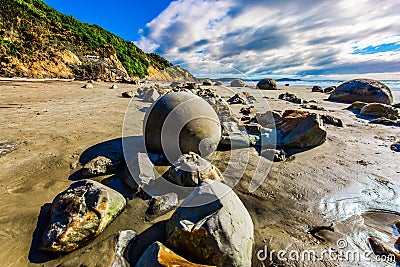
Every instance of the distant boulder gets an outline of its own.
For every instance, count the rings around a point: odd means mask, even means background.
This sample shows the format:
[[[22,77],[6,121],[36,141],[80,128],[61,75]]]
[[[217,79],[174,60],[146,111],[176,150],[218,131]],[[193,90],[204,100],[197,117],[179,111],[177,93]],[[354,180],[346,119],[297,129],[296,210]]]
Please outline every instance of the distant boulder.
[[[329,94],[333,92],[337,87],[335,86],[332,86],[328,87],[324,89],[323,90],[324,93],[328,93]]]
[[[118,89],[118,86],[115,84],[114,84],[109,88],[112,89]]]
[[[351,103],[356,101],[360,101],[370,103],[374,103],[372,102],[387,104],[392,104],[393,100],[392,94],[390,90],[387,86],[380,82],[375,80],[369,79],[355,79],[346,82],[340,85],[330,94],[329,99],[330,100],[348,103]]]
[[[205,79],[203,82],[203,85],[206,86],[212,86],[213,82],[209,79]]]
[[[259,89],[268,90],[277,90],[278,88],[277,84],[275,80],[269,78],[265,78],[265,79],[259,81],[257,85],[258,90]]]
[[[230,86],[233,87],[245,87],[245,82],[243,80],[239,79],[235,79],[231,82]]]
[[[224,85],[224,83],[220,81],[216,81],[214,85],[216,86],[220,86]]]
[[[312,91],[313,92],[324,92],[324,90],[319,86],[313,86]]]

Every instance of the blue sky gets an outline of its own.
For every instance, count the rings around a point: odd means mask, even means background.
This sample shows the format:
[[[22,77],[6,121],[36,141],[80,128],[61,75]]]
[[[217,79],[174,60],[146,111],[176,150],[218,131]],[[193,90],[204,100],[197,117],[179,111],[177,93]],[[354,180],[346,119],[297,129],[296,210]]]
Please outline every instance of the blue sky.
[[[237,72],[231,70],[237,70],[245,74],[250,78],[273,77],[298,77],[344,79],[359,77],[382,79],[400,79],[400,1],[396,0],[236,0],[187,0],[165,1],[159,0],[137,1],[78,1],[46,0],[45,2],[64,13],[73,15],[80,20],[99,25],[124,38],[133,41],[146,52],[157,52],[175,64],[187,63],[183,66],[198,76],[213,76],[216,72],[220,76],[228,76]]]

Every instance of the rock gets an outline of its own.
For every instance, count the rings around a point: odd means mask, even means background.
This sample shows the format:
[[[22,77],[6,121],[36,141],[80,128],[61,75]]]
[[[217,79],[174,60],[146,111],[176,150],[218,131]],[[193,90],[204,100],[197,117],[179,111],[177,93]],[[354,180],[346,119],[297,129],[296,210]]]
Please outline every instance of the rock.
[[[287,92],[283,94],[280,94],[278,97],[278,99],[279,99],[287,101],[293,103],[298,104],[302,104],[306,102],[305,100],[304,102],[304,100],[297,97],[293,94]]]
[[[324,124],[328,124],[333,125],[339,127],[345,127],[345,125],[341,119],[335,117],[330,115],[324,114],[325,115],[321,115],[321,118],[324,123]]]
[[[367,103],[359,101],[356,101],[354,102],[348,107],[345,109],[352,110],[358,112],[360,112],[363,106],[364,107]]]
[[[203,96],[203,99],[209,104],[210,104],[216,113],[218,117],[220,122],[232,122],[230,121],[238,122],[238,120],[229,106],[229,105],[224,99],[219,96],[213,96],[207,95],[209,96]]]
[[[212,86],[213,82],[209,79],[205,79],[203,82],[203,85],[206,86]]]
[[[249,136],[243,127],[243,131],[240,130],[238,124],[235,122],[222,122],[222,134],[220,144],[220,146],[224,148],[231,149],[246,148],[250,146],[250,141]]]
[[[389,126],[400,126],[400,121],[398,120],[393,120],[385,118],[376,118],[378,119],[374,119],[369,122],[371,124],[381,124]]]
[[[328,87],[324,89],[323,90],[324,93],[328,93],[329,94],[333,92],[335,90],[336,90],[337,87],[335,86],[332,86]]]
[[[276,111],[267,111],[264,113],[256,113],[256,119],[259,124],[264,127],[267,127],[274,123],[275,123],[276,120],[282,117],[281,113],[280,113]]]
[[[323,122],[318,114],[305,111],[295,110],[286,110],[280,119],[275,122],[278,138],[278,143],[280,147],[287,148],[302,148],[313,147],[318,146],[325,142],[327,133],[323,126]]]
[[[55,252],[68,252],[76,249],[84,245],[102,232],[125,207],[126,201],[124,197],[118,192],[99,183],[91,180],[82,180],[72,184],[67,190],[57,195],[52,204],[50,221],[42,239],[41,248],[43,250]]]
[[[184,86],[185,85],[181,82],[173,81],[175,82],[173,82],[169,85],[171,88],[175,88],[179,87],[180,88]]]
[[[230,86],[233,87],[245,87],[245,82],[243,80],[239,79],[235,79],[231,82]]]
[[[253,230],[254,226],[251,218],[247,210],[241,201],[231,188],[219,182],[208,180],[204,180],[185,200],[180,207],[176,210],[167,223],[166,227],[167,245],[172,249],[178,251],[184,257],[194,262],[205,264],[220,266],[236,266],[247,267],[251,266],[252,252],[254,240]]]
[[[136,264],[136,267],[176,267],[180,266],[185,267],[211,267],[213,266],[193,263],[185,259],[166,247],[160,242],[156,241],[156,242],[149,246],[144,252]]]
[[[205,156],[211,153],[216,149],[221,137],[221,128],[218,117],[213,108],[203,99],[191,93],[185,92],[175,92],[163,96],[149,108],[145,115],[144,124],[144,130],[145,144],[148,152],[158,154],[172,153],[168,159],[173,162],[179,158],[178,149],[184,154],[192,152]],[[161,135],[162,133],[168,142],[161,143]]]
[[[240,123],[239,126],[241,127],[243,127],[248,131],[246,132],[253,133],[259,134],[262,127],[260,124],[250,123]]]
[[[370,104],[364,105],[360,111],[360,115],[366,116],[377,117],[381,118],[381,117],[389,119],[397,119],[399,116],[398,110],[389,105],[378,103],[372,103]]]
[[[216,81],[214,85],[217,86],[223,86],[224,84],[224,83],[220,81]]]
[[[247,101],[245,97],[242,93],[237,93],[226,101],[229,103],[232,104],[247,104]]]
[[[184,154],[180,156],[178,160],[170,167],[168,176],[168,180],[173,183],[181,186],[192,187],[197,186],[205,179],[209,179],[223,182],[224,179],[219,169],[206,160],[202,158],[198,155],[194,153],[190,152],[188,154]]]
[[[319,86],[313,86],[312,88],[312,92],[321,92],[321,93],[325,91]]]
[[[112,89],[118,89],[118,86],[115,84],[114,84],[109,88]]]
[[[277,149],[267,148],[262,150],[260,154],[260,155],[267,159],[273,159],[274,162],[281,162],[286,160],[286,156],[287,156],[285,151],[281,149]]]
[[[84,85],[83,84],[82,88],[89,89],[95,88],[93,86],[93,84],[89,83],[88,83]]]
[[[20,143],[8,142],[0,142],[0,157],[12,152],[12,151],[16,150],[19,144]]]
[[[392,144],[390,148],[392,148],[390,149],[396,152],[400,152],[400,140],[399,142]]]
[[[126,91],[128,92],[123,92],[122,95],[122,97],[127,98],[133,98],[135,95],[136,94],[132,91]]]
[[[146,218],[147,220],[151,220],[167,213],[173,209],[178,206],[178,196],[177,194],[172,192],[173,193],[169,193],[159,196],[153,196],[149,203],[148,209],[146,211]]]
[[[115,248],[115,258],[113,263],[112,263],[111,267],[128,267],[130,266],[128,262],[125,258],[124,255],[125,251],[129,244],[131,240],[135,238],[136,236],[136,232],[132,230],[123,230],[125,231],[120,231],[117,238],[117,242]]]
[[[257,85],[258,90],[259,89],[268,90],[276,90],[278,89],[277,84],[275,80],[269,78],[265,78],[265,79],[259,81]]]
[[[86,177],[97,176],[113,173],[114,173],[121,167],[122,163],[121,159],[114,158],[114,162],[112,159],[102,156],[99,156],[84,165],[82,169],[82,175]]]
[[[248,106],[244,107],[240,109],[240,113],[242,113],[244,115],[248,115],[253,114],[258,110],[253,106]]]
[[[122,178],[122,181],[135,193],[137,193],[139,189],[146,185],[148,185],[156,179],[156,172],[154,168],[154,165],[150,159],[147,153],[138,152],[132,163],[127,164],[131,167],[126,170]],[[132,173],[129,173],[131,169]]]
[[[316,110],[320,110],[325,111],[327,110],[323,107],[311,104],[302,104],[301,107],[305,109]]]
[[[143,96],[143,100],[144,102],[148,102],[152,103],[154,102],[161,96],[159,92],[157,91],[159,90],[154,89],[150,89],[146,91],[145,92]]]
[[[330,100],[342,102],[351,103],[356,101],[360,101],[370,103],[375,103],[392,104],[393,100],[392,94],[390,90],[387,86],[380,82],[375,80],[369,79],[355,79],[346,82],[338,86],[330,95],[328,99]]]
[[[195,83],[187,83],[184,88],[191,90],[194,90],[199,89],[199,86]]]
[[[396,103],[396,104],[391,105],[395,108],[400,108],[400,103]]]
[[[93,80],[89,80],[88,83],[93,84],[96,82]]]

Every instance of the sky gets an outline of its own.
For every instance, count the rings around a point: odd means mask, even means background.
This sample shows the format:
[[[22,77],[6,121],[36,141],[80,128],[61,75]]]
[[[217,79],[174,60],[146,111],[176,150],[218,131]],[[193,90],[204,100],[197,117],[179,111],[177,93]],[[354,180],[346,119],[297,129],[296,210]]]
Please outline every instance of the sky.
[[[158,0],[136,1],[111,1],[45,0],[49,5],[66,14],[75,16],[79,20],[98,25],[128,40],[133,41],[146,52],[156,52],[175,64],[180,64],[197,76],[209,77],[218,76],[228,77],[242,74],[249,78],[280,77],[293,77],[323,79],[347,79],[361,77],[380,79],[393,79],[400,80],[400,1],[396,0],[235,0],[186,0],[168,1]]]

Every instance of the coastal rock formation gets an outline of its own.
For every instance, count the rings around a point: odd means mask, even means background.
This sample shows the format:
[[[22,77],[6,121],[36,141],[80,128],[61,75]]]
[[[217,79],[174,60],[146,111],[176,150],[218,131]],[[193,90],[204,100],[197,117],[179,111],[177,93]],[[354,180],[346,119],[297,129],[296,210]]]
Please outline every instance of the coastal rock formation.
[[[319,86],[313,86],[312,91],[313,92],[321,92],[321,93],[325,91]]]
[[[387,86],[380,82],[375,80],[369,79],[355,79],[346,82],[340,85],[330,94],[329,99],[330,100],[342,102],[351,103],[356,101],[360,101],[370,103],[374,103],[372,102],[387,104],[392,104],[393,100],[392,94],[390,90]]]
[[[174,266],[195,267],[211,267],[213,266],[193,263],[176,254],[176,253],[169,249],[160,242],[156,241],[156,242],[149,246],[144,252],[136,264],[136,267],[170,267]]]
[[[285,92],[287,93],[280,94],[278,97],[278,99],[284,100],[293,103],[298,104],[302,104],[306,102],[306,101],[302,100],[304,99],[299,98],[295,95],[291,93]]]
[[[370,103],[372,104],[367,104],[362,107],[360,111],[360,115],[367,116],[377,117],[381,117],[389,119],[397,119],[399,116],[398,110],[389,105],[378,103]]]
[[[220,171],[212,164],[195,153],[189,152],[189,154],[185,154],[180,156],[178,160],[170,167],[168,176],[168,180],[178,185],[182,186],[186,186],[193,187],[199,185],[203,180],[208,179],[223,182],[224,179]]]
[[[268,78],[266,78],[261,80],[257,83],[257,87],[258,89],[269,90],[276,90],[278,89],[277,84],[275,80]]]
[[[148,220],[152,220],[152,219],[160,216],[167,213],[173,209],[174,208],[178,206],[178,196],[177,194],[172,192],[173,193],[169,193],[159,196],[153,196],[149,203],[149,207],[146,211],[146,219]]]
[[[167,244],[173,250],[178,251],[184,257],[194,262],[205,264],[220,266],[236,266],[247,267],[251,266],[252,253],[252,249],[254,241],[253,230],[254,226],[251,218],[247,210],[239,198],[232,189],[222,183],[209,180],[204,180],[199,187],[186,198],[181,207],[178,208],[171,217],[166,226]]]
[[[111,173],[113,173],[118,170],[121,166],[122,162],[120,158],[115,157],[112,159],[102,156],[98,156],[83,166],[82,171],[82,175],[87,177],[103,175]]]
[[[158,90],[152,88],[150,89],[149,89],[144,92],[143,99],[144,102],[148,102],[152,103],[156,101],[161,95]]]
[[[156,172],[154,168],[154,165],[150,159],[147,153],[137,153],[132,162],[128,164],[132,168],[126,169],[122,177],[122,181],[135,193],[141,188],[146,185],[150,184],[152,181],[156,179]]]
[[[72,184],[67,190],[57,195],[52,204],[50,221],[42,239],[41,248],[43,250],[55,252],[68,252],[76,249],[84,245],[103,231],[124,208],[126,204],[126,200],[120,193],[97,182],[89,180],[82,180]]]
[[[231,82],[230,86],[233,87],[245,87],[245,82],[243,80],[239,79],[235,79]]]
[[[264,148],[266,149],[262,149],[260,155],[267,159],[273,159],[274,162],[281,162],[286,160],[286,157],[287,155],[285,151],[281,149]]]
[[[286,148],[302,148],[313,147],[318,146],[325,142],[327,133],[323,125],[323,123],[319,115],[315,113],[311,113],[306,111],[294,110],[286,110],[283,114],[281,118],[277,120],[275,124],[277,132],[279,146]]]
[[[220,140],[221,134],[221,128],[217,114],[211,106],[203,99],[189,92],[175,92],[163,96],[149,108],[145,116],[144,123],[144,132],[145,144],[148,152],[158,154],[167,153],[171,152],[175,158],[170,160],[174,161],[178,159],[178,149],[183,153],[193,152],[204,156],[210,154],[215,150]],[[169,142],[162,143],[162,134],[164,139]]]
[[[326,114],[322,114],[324,115],[321,115],[321,118],[324,123],[324,124],[328,124],[333,125],[339,127],[345,127],[345,125],[342,120],[331,115]]]

